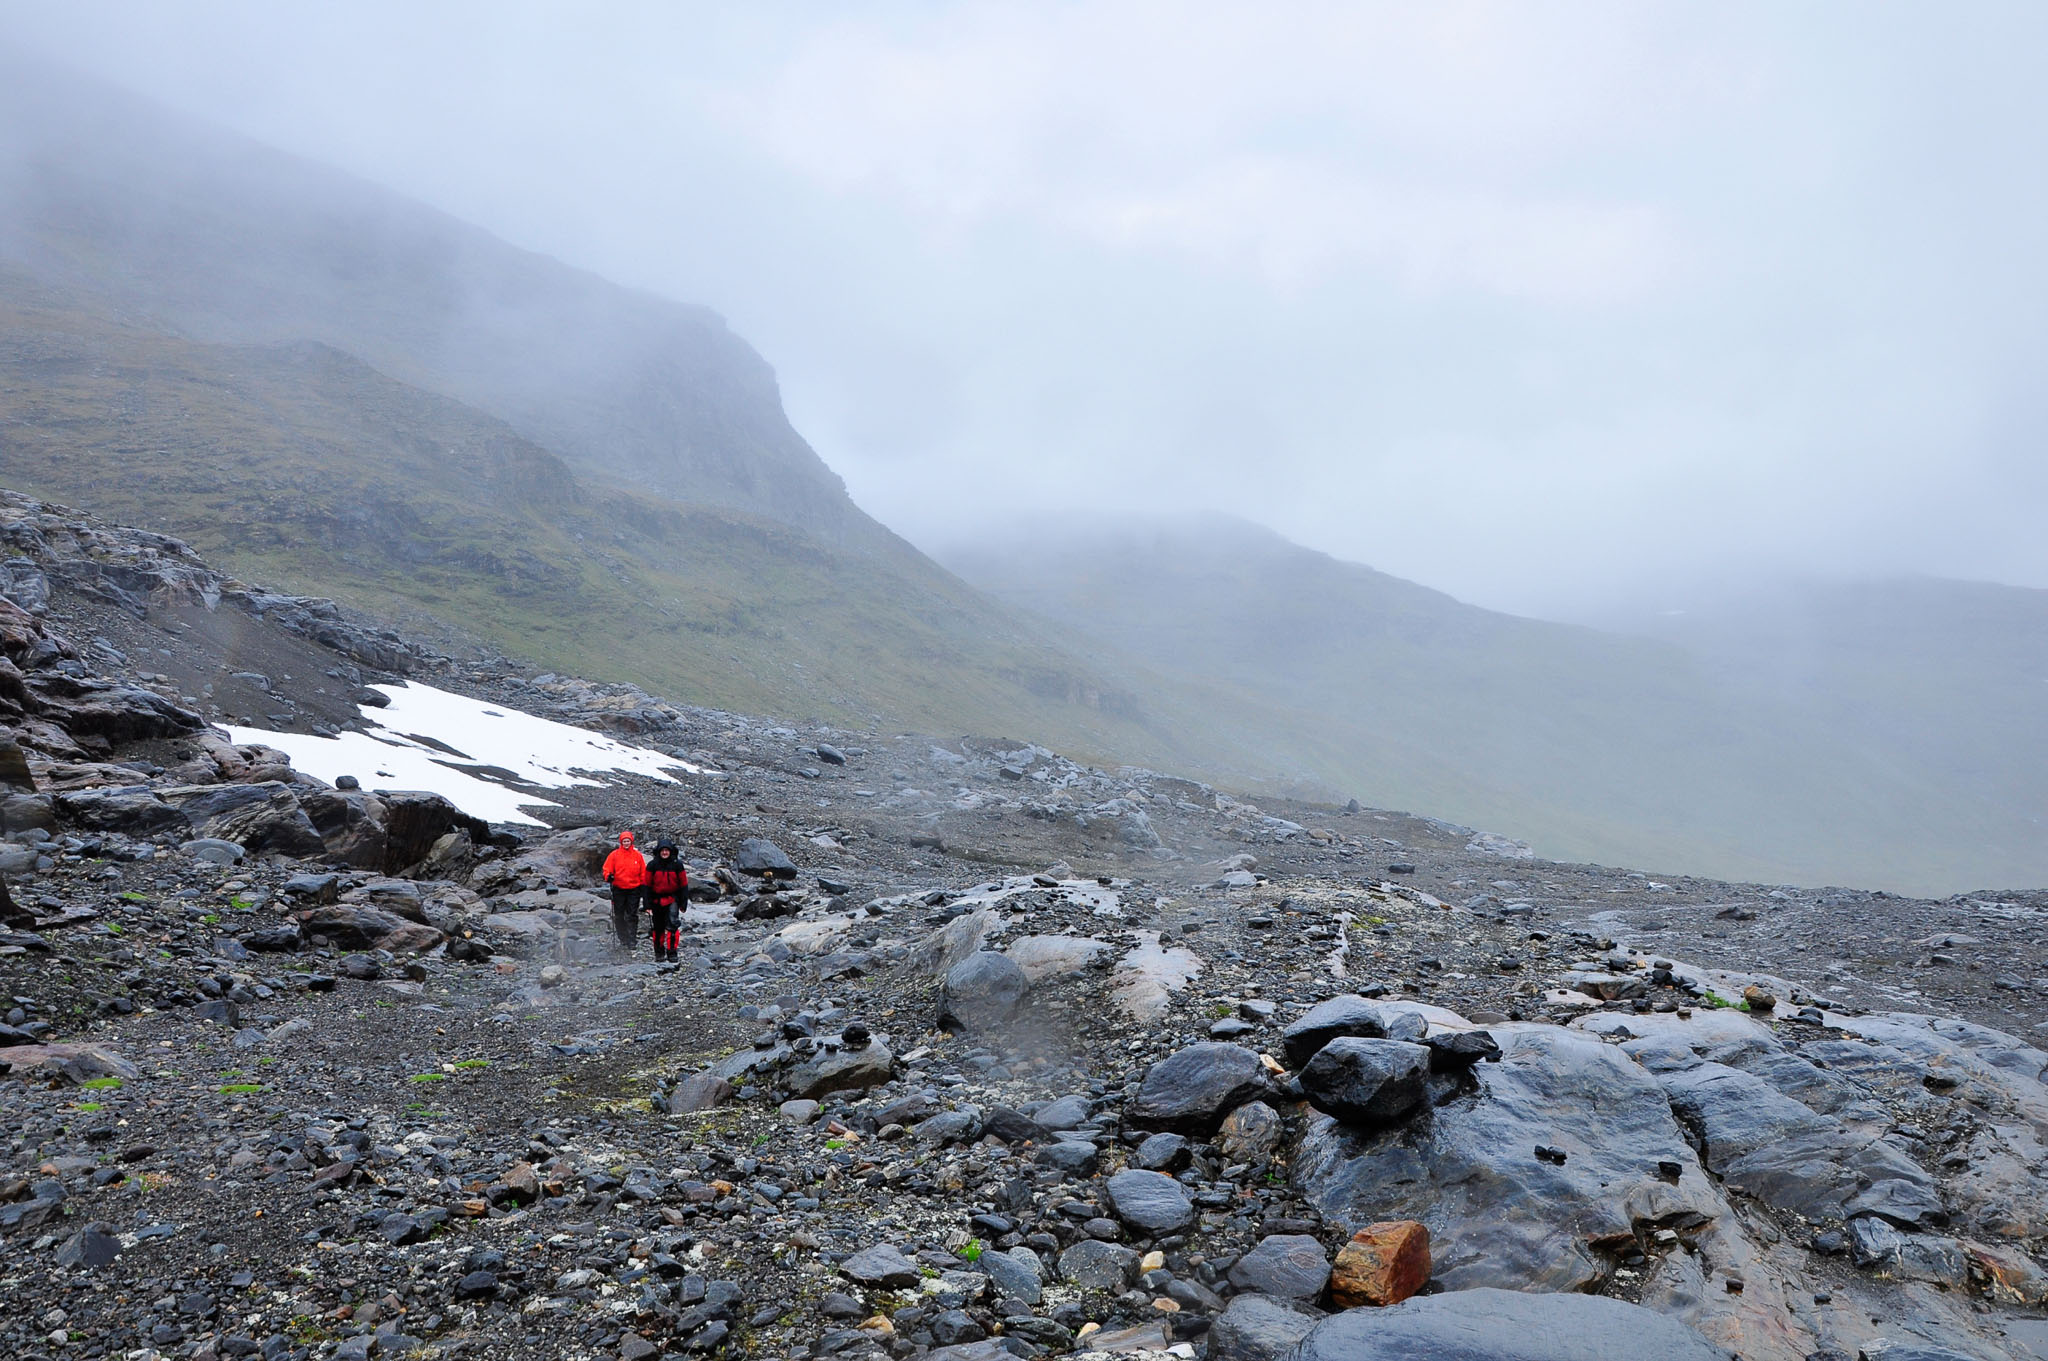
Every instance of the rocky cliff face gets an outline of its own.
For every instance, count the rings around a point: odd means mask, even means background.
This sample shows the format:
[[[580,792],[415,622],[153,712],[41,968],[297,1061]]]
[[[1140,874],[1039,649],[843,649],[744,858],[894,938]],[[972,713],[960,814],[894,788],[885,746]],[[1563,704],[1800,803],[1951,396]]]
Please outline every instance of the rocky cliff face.
[[[2048,1018],[2034,937],[2048,893],[1924,901],[1645,875],[1536,860],[1514,842],[1408,814],[1254,800],[1150,770],[1087,767],[1030,741],[803,729],[415,644],[314,599],[277,596],[214,571],[179,542],[0,497],[4,821],[0,1016],[0,1346],[9,1356],[781,1355],[993,1361],[1081,1350],[1269,1361],[1275,1358],[1998,1358],[2047,1354],[2048,1052],[2025,1039]],[[547,827],[489,827],[432,795],[315,779],[264,742],[230,742],[209,718],[307,735],[361,724],[366,682],[401,677],[658,746],[678,779],[614,776],[548,792]],[[618,944],[596,872],[619,827],[678,839],[693,870],[675,962]]]

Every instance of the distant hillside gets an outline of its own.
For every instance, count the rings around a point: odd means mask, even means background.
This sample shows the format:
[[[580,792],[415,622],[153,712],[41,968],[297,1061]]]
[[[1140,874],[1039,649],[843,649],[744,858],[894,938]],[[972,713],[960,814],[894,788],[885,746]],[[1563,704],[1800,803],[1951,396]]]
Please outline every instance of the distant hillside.
[[[2048,804],[2048,764],[1992,760],[1996,732],[2026,730],[2030,753],[2046,728],[2009,686],[1992,695],[1966,678],[1916,667],[1898,685],[1896,702],[1930,717],[1916,727],[1854,726],[1770,687],[1736,680],[1742,663],[1661,641],[1494,614],[1397,578],[1304,549],[1253,525],[1224,519],[1053,527],[942,553],[947,564],[987,592],[1136,657],[1152,669],[1208,686],[1205,702],[1239,734],[1322,781],[1380,805],[1415,808],[1531,839],[1543,854],[1794,881],[1855,883],[1933,891],[2048,881],[2048,845],[2039,820]],[[1985,696],[1978,741],[1960,742],[1941,714]]]
[[[385,617],[415,609],[541,664],[636,682],[686,701],[857,725],[1035,733],[1084,753],[1127,752],[1166,760],[1178,748],[1148,721],[1141,704],[1048,640],[1047,631],[988,601],[882,530],[855,547],[826,543],[773,521],[580,480],[563,459],[464,404],[396,381],[318,341],[254,346],[209,345],[113,317],[87,299],[0,272],[0,484],[187,537],[248,579],[334,596]]]
[[[642,484],[660,496],[770,516],[828,538],[865,538],[878,528],[848,500],[842,484],[787,422],[770,366],[712,312],[633,291],[527,251],[385,189],[196,123],[102,85],[0,56],[0,260],[44,284],[89,293],[197,339],[225,343],[325,342],[406,383],[464,401],[556,453],[585,477]]]

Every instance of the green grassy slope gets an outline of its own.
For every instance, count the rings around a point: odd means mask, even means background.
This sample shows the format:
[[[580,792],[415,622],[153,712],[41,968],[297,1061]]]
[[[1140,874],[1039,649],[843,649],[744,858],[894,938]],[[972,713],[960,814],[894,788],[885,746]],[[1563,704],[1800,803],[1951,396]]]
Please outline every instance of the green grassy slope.
[[[1694,652],[1668,643],[1496,614],[1355,564],[1342,563],[1236,521],[1116,526],[953,551],[946,561],[982,589],[1202,686],[1199,707],[1226,719],[1242,744],[1280,755],[1307,780],[1528,838],[1545,854],[1770,880],[1860,883],[1931,892],[2048,880],[2048,845],[2039,834],[2043,775],[2025,787],[1985,780],[1987,765],[1929,732],[1917,743],[1824,720],[1812,707],[1738,684]],[[1913,701],[1934,714],[1963,691],[1936,685]],[[2003,723],[2024,728],[2027,711],[2006,704]]]
[[[774,521],[579,481],[561,459],[463,404],[398,383],[326,345],[212,346],[118,320],[82,299],[0,272],[0,483],[184,537],[247,579],[336,597],[386,617],[416,608],[546,666],[639,683],[681,700],[767,713],[942,731],[1013,731],[1084,752],[1168,759],[1179,750],[1131,696],[898,541],[874,535],[858,547],[831,546]]]

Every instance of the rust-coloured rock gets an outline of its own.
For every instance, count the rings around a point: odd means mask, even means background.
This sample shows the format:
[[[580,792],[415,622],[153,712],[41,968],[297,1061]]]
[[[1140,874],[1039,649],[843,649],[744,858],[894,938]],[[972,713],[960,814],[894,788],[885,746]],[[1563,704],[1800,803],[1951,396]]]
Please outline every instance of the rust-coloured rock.
[[[1414,1295],[1430,1280],[1431,1266],[1428,1229],[1416,1221],[1378,1221],[1358,1231],[1337,1253],[1330,1282],[1332,1300],[1341,1308],[1393,1305]]]

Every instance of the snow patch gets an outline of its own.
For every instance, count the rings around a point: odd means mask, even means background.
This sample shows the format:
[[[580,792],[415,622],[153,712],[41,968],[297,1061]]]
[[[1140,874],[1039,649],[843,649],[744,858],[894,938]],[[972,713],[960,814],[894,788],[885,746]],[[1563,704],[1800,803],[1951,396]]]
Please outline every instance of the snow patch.
[[[602,774],[635,774],[675,783],[675,771],[701,775],[701,769],[685,761],[493,703],[414,683],[372,686],[390,699],[389,706],[363,714],[368,731],[349,731],[332,738],[222,725],[236,744],[257,743],[287,752],[295,768],[331,783],[342,775],[354,775],[366,788],[438,792],[467,814],[492,822],[545,826],[522,809],[558,806],[530,790],[603,785]]]

